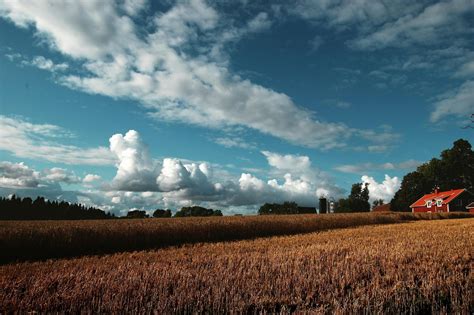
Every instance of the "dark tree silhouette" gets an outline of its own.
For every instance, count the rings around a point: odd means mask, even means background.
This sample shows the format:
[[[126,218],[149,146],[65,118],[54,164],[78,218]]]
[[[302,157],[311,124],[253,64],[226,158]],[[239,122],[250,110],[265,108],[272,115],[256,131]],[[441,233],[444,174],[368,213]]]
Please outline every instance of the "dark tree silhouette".
[[[316,213],[316,208],[312,207],[302,207],[298,206],[296,202],[291,202],[287,201],[282,204],[275,203],[271,204],[272,203],[266,203],[260,207],[258,211],[259,215],[267,215],[274,214],[278,215],[283,214],[295,214],[312,213]]]
[[[203,207],[197,206],[193,206],[189,207],[185,207],[181,208],[181,210],[176,212],[175,217],[184,217],[203,216],[222,216],[222,212],[219,210],[208,209]]]
[[[153,217],[156,218],[168,218],[172,216],[171,210],[167,209],[168,210],[158,209],[153,212]]]
[[[428,162],[418,167],[416,171],[406,174],[403,179],[400,188],[396,193],[391,202],[391,210],[396,211],[411,211],[409,206],[425,194],[431,192],[436,185],[442,191],[447,190],[464,188],[473,194],[474,190],[474,152],[471,145],[467,140],[459,139],[453,143],[453,148],[441,151],[440,158],[433,158]]]
[[[335,208],[335,212],[345,213],[346,212],[369,212],[370,210],[369,196],[368,183],[364,185],[361,183],[356,183],[352,185],[351,192],[347,199],[340,199],[337,203]]]
[[[106,213],[99,209],[92,207],[87,207],[83,205],[74,203],[70,203],[63,201],[54,201],[46,200],[42,197],[37,197],[34,201],[28,197],[22,199],[14,195],[10,198],[0,197],[0,220],[69,220],[92,219],[105,219],[114,218],[113,214]]]
[[[126,218],[139,219],[147,218],[149,217],[145,210],[131,210],[127,212]]]

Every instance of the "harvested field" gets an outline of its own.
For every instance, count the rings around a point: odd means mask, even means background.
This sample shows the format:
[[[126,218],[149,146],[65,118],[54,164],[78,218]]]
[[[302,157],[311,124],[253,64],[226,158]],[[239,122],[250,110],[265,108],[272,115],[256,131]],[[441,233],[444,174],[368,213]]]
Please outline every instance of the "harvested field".
[[[67,312],[129,312],[184,313],[206,312],[213,313],[236,312],[278,312],[307,311],[318,313],[428,313],[432,312],[468,314],[474,312],[474,219],[420,221],[407,223],[359,227],[293,236],[265,238],[254,240],[187,245],[175,248],[40,262],[20,263],[0,266],[0,310],[4,312],[12,311]]]
[[[0,221],[0,263],[29,260],[38,260],[51,258],[74,257],[85,255],[112,253],[126,251],[153,249],[200,242],[213,242],[249,239],[279,235],[291,235],[333,229],[375,224],[383,224],[404,222],[414,220],[474,217],[474,215],[466,213],[438,213],[434,214],[420,213],[354,213],[350,214],[258,216],[242,217],[175,218],[165,219],[92,220],[78,221]]]

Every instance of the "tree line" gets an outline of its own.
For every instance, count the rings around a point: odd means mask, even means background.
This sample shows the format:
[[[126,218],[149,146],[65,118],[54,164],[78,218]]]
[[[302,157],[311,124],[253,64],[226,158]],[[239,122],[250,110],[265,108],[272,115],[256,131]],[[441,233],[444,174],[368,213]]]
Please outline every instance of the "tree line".
[[[217,216],[221,216],[223,215],[221,210],[217,210],[205,208],[200,206],[186,206],[188,207],[183,207],[175,213],[174,217],[198,217]],[[157,209],[153,211],[152,217],[157,218],[172,218],[172,211],[169,209],[163,210],[165,209]],[[145,210],[132,210],[127,213],[126,218],[149,218],[149,216]]]
[[[70,203],[63,201],[51,201],[39,196],[34,200],[28,197],[21,198],[14,195],[10,198],[0,197],[0,220],[69,220],[92,219],[108,219],[116,217],[113,214],[107,213],[100,209],[92,207],[87,207],[83,205],[74,203]]]
[[[258,213],[260,215],[283,214],[299,214],[312,213],[316,213],[316,208],[312,207],[302,207],[298,206],[296,202],[292,201],[287,201],[282,204],[274,203],[266,203],[259,208]]]

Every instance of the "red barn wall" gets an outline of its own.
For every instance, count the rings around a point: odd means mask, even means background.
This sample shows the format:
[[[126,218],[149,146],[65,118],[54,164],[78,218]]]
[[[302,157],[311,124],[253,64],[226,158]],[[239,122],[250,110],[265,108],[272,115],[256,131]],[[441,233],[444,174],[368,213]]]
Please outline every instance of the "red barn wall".
[[[425,206],[421,207],[416,207],[414,208],[414,212],[448,212],[448,208],[446,204],[445,204],[440,207],[436,206],[436,208],[433,204],[433,206],[429,208]]]

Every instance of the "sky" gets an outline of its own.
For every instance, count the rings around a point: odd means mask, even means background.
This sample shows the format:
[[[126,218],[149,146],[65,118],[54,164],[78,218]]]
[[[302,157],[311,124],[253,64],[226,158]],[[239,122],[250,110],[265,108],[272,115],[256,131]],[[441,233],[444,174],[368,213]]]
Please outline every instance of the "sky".
[[[398,189],[404,175],[448,148],[460,137],[474,143],[473,130],[464,128],[474,110],[474,0],[431,1],[335,0],[281,2],[275,1],[170,1],[120,0],[49,1],[0,0],[0,195],[42,196],[95,206],[120,215],[131,209],[169,208],[174,211],[183,206],[199,205],[223,210],[224,214],[252,214],[265,202],[295,201],[302,206],[317,206],[319,196],[336,199],[347,196],[353,183],[369,183],[370,199],[390,200]]]

